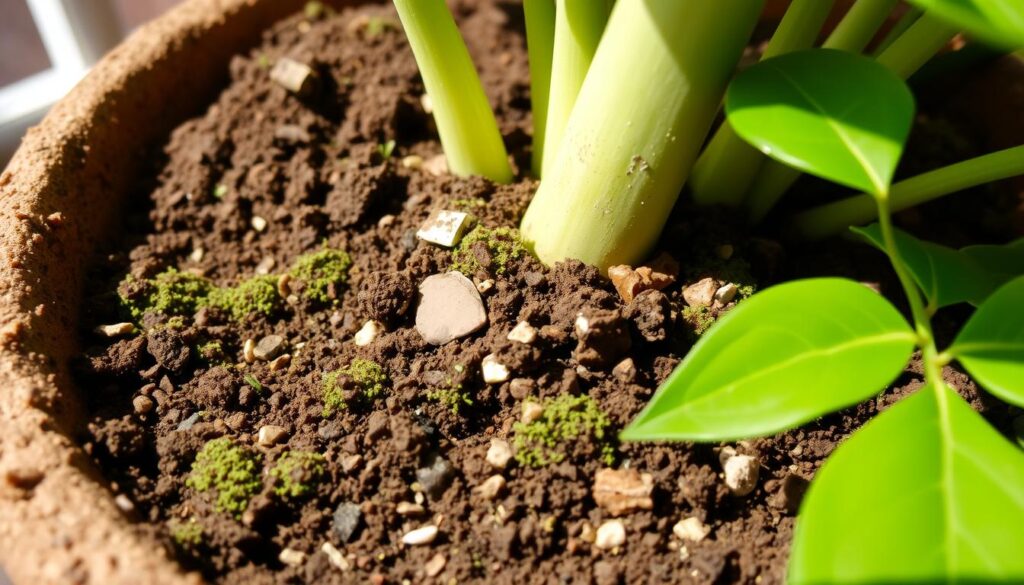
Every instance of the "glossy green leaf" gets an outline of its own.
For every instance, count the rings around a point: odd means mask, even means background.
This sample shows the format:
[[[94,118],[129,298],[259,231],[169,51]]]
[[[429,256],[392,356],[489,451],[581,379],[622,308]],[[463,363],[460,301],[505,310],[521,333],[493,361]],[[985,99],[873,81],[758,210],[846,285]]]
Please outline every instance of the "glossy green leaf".
[[[789,568],[789,583],[995,583],[1024,582],[1024,555],[1020,549],[1024,531],[1024,456],[951,390],[925,387],[875,418],[842,444],[816,475],[797,518]]]
[[[1008,275],[992,273],[984,269],[974,258],[957,250],[937,244],[920,240],[898,229],[894,233],[898,249],[912,276],[932,306],[939,308],[963,302],[979,304],[1004,282],[1009,279]],[[877,223],[863,228],[851,229],[881,251],[886,252],[880,227]]]
[[[1018,277],[1000,288],[981,305],[960,332],[949,351],[953,354],[978,383],[1007,402],[1024,407],[1024,277]]]
[[[727,93],[726,110],[730,123],[739,135],[769,156],[798,169],[859,190],[876,194],[887,193],[913,119],[915,102],[905,83],[886,67],[864,56],[832,49],[813,49],[772,58],[750,67],[734,80]]]
[[[901,372],[915,345],[915,336],[901,315],[882,297],[859,283],[835,277],[791,282],[767,289],[748,299],[726,314],[705,334],[622,435],[623,440],[726,440],[765,435],[787,429],[866,399],[881,390]]]
[[[963,29],[973,36],[1004,47],[1013,48],[1024,46],[1024,3],[1020,0],[909,0],[910,2]]]

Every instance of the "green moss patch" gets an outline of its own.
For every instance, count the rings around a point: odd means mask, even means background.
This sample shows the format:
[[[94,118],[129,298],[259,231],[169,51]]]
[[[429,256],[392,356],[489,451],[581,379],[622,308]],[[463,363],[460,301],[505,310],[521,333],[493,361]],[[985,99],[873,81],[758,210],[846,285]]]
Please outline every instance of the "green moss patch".
[[[170,268],[150,279],[141,280],[129,275],[119,284],[118,291],[122,305],[135,321],[141,320],[144,313],[149,312],[161,313],[170,316],[189,316],[205,304],[208,296],[214,287],[208,280],[200,276]]]
[[[292,267],[289,273],[292,278],[302,284],[302,297],[314,302],[324,304],[336,304],[340,299],[341,290],[348,283],[348,273],[352,263],[350,256],[344,250],[325,248],[319,251],[299,257]]]
[[[312,494],[326,476],[326,466],[324,457],[318,453],[299,451],[290,451],[282,454],[270,471],[270,475],[275,479],[275,493],[287,501],[302,498]]]
[[[215,506],[218,511],[226,512],[240,518],[250,500],[260,489],[260,462],[257,454],[248,448],[237,445],[227,436],[208,441],[199,452],[192,466],[191,473],[186,482],[187,486],[201,493],[212,492],[216,494]]]
[[[186,550],[193,550],[199,547],[203,541],[204,531],[201,525],[193,518],[185,522],[174,522],[169,525],[171,538],[179,548]]]
[[[240,321],[253,314],[263,315],[269,317],[275,315],[283,309],[284,301],[278,292],[277,283],[277,277],[270,275],[264,275],[251,278],[234,287],[217,288],[212,291],[208,300],[209,305],[221,309],[227,313],[234,319]]]
[[[608,465],[614,464],[614,448],[609,429],[612,421],[588,395],[576,396],[565,394],[553,398],[547,398],[540,403],[544,411],[538,420],[528,423],[518,422],[513,426],[516,460],[524,466],[539,467],[563,461],[575,442],[588,438],[600,452],[602,461]]]
[[[451,269],[471,276],[479,272],[496,275],[506,274],[510,262],[528,254],[517,230],[508,227],[488,228],[478,225],[453,249]]]
[[[462,384],[454,384],[449,379],[449,385],[444,388],[435,388],[427,391],[426,396],[428,400],[438,402],[449,408],[454,415],[458,416],[463,406],[473,406],[473,401],[470,397],[468,392],[464,390]]]
[[[323,416],[328,417],[335,411],[347,408],[349,400],[371,401],[384,393],[389,380],[387,375],[383,368],[375,362],[368,360],[356,358],[347,367],[323,374],[323,399],[324,403]]]

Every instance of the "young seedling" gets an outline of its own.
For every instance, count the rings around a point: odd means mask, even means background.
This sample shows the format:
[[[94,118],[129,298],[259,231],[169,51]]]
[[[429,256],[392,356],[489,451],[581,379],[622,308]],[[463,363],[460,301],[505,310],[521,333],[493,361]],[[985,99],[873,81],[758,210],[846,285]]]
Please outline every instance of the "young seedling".
[[[912,120],[913,104],[907,87],[894,74],[875,62],[838,51],[816,50],[779,57],[751,68],[734,83],[726,109],[737,133],[770,155],[818,176],[872,193],[880,221],[877,230],[866,231],[887,253],[909,302],[913,323],[911,327],[891,304],[859,283],[840,279],[813,279],[778,285],[752,297],[724,317],[700,340],[622,437],[627,440],[726,440],[776,433],[869,398],[899,375],[915,347],[921,351],[924,387],[885,411],[842,444],[819,472],[802,504],[787,575],[791,583],[860,582],[1014,581],[1024,579],[1024,560],[1012,540],[999,535],[1013,533],[1024,520],[1024,457],[945,383],[941,368],[956,358],[984,387],[1011,403],[1024,405],[1024,315],[1010,307],[1024,301],[1024,276],[1012,280],[987,297],[948,350],[938,351],[929,318],[935,306],[977,294],[948,290],[907,267],[904,254],[915,264],[936,251],[915,247],[893,229],[889,209],[890,181]],[[1001,252],[987,249],[972,253],[988,262]],[[758,110],[781,105],[770,117]],[[742,368],[731,356],[744,355]]]

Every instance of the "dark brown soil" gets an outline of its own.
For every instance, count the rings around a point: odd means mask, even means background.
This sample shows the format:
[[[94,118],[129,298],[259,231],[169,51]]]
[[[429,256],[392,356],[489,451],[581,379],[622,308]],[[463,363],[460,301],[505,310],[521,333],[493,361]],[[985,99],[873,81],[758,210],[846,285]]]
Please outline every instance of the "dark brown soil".
[[[879,283],[884,293],[895,289],[883,260],[868,248],[841,242],[796,251],[738,228],[725,213],[677,208],[660,248],[682,263],[680,279],[669,288],[625,304],[597,270],[572,261],[547,269],[529,257],[512,262],[505,273],[471,275],[495,283],[484,296],[490,324],[471,336],[437,347],[426,344],[413,327],[415,285],[452,264],[450,251],[416,240],[415,230],[435,208],[469,209],[485,227],[516,226],[536,184],[525,178],[510,187],[409,169],[399,162],[412,153],[428,159],[441,152],[420,99],[423,89],[413,59],[390,8],[373,7],[322,18],[295,16],[267,32],[263,46],[231,62],[231,83],[207,112],[176,129],[124,220],[124,235],[94,269],[83,334],[89,348],[78,369],[92,412],[82,441],[135,512],[184,562],[217,582],[460,583],[781,583],[800,490],[838,442],[880,410],[921,384],[914,366],[877,399],[782,435],[733,445],[760,460],[760,481],[750,496],[732,496],[722,480],[717,445],[615,444],[614,467],[653,475],[653,509],[625,512],[626,542],[612,551],[594,546],[593,531],[611,517],[591,496],[595,475],[604,466],[600,443],[589,436],[558,447],[565,461],[537,468],[513,463],[497,472],[484,459],[492,437],[512,439],[525,396],[589,395],[608,414],[613,434],[635,415],[696,339],[693,320],[685,320],[682,287],[708,276],[752,286],[798,275],[837,274]],[[231,285],[260,272],[280,275],[298,257],[326,245],[349,251],[354,263],[347,286],[332,286],[337,303],[290,302],[270,316],[253,315],[240,322],[206,308],[176,324],[149,316],[145,332],[113,342],[92,332],[96,325],[124,321],[114,292],[126,274],[148,279],[170,267],[206,276],[219,286]],[[512,154],[521,167],[528,159],[530,118],[526,60],[519,5],[466,2],[455,10]],[[208,441],[225,435],[255,450],[260,468],[268,471],[285,451],[312,451],[325,456],[326,479],[304,498],[284,500],[271,474],[262,473],[263,487],[240,516],[217,511],[209,494],[185,485],[198,450]],[[321,377],[358,357],[380,363],[390,378],[384,397],[324,416]],[[268,65],[285,56],[312,66],[319,78],[314,93],[300,99],[270,81]],[[273,334],[284,336],[292,362],[276,372],[264,361],[244,362],[243,342]],[[948,378],[986,415],[1004,425],[1007,409],[979,392],[966,377],[950,369]],[[573,323],[580,312],[606,321],[606,339],[578,349]],[[513,381],[489,386],[480,378],[480,361],[492,352],[511,368]],[[693,515],[711,527],[707,539],[682,545],[672,526]],[[429,390],[458,383],[472,403],[454,410],[427,397]],[[366,348],[353,345],[353,334],[371,317],[386,322],[387,331]],[[432,523],[441,528],[435,542],[417,547],[401,544],[405,532]],[[524,319],[542,332],[533,346],[509,342],[505,335]],[[473,489],[498,472],[508,481],[502,494],[490,502]],[[264,425],[282,426],[287,439],[273,447],[257,447],[257,432]],[[194,546],[171,536],[193,520],[202,530]],[[351,567],[341,571],[321,550],[324,541],[335,545]],[[224,358],[202,357],[199,346],[220,340]],[[285,548],[307,554],[297,565],[278,559]],[[422,504],[420,516],[400,515],[399,503]],[[635,363],[635,374],[611,371],[627,357]],[[381,157],[378,145],[395,140],[393,157]],[[932,144],[925,124],[916,138]],[[262,232],[252,227],[256,216],[267,221]],[[147,397],[152,411],[132,405]]]

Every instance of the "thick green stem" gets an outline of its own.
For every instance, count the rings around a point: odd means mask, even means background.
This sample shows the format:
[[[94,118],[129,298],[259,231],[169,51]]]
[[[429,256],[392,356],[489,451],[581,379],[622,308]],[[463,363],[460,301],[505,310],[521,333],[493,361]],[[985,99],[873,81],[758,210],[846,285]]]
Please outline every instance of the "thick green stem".
[[[918,7],[909,7],[903,15],[889,31],[883,39],[874,50],[873,55],[877,57],[879,55],[892,45],[892,43],[910,28],[924,12]]]
[[[570,115],[595,54],[609,17],[611,6],[607,0],[557,0],[554,43],[551,71],[551,80],[546,123],[545,138],[550,148],[545,149],[542,172],[549,173],[554,162]]]
[[[534,176],[540,178],[542,169],[549,95],[551,78],[555,27],[555,0],[524,0],[523,4],[526,29],[531,92],[531,105],[533,120],[533,136],[531,166]]]
[[[890,191],[889,204],[891,209],[896,212],[969,188],[1024,174],[1024,145],[999,151],[964,161],[925,173],[894,184]],[[867,194],[861,194],[806,211],[796,216],[793,224],[800,236],[810,239],[818,239],[843,232],[851,225],[862,225],[878,218],[873,196]]]
[[[926,13],[918,19],[897,39],[877,57],[877,61],[890,69],[905,79],[914,73],[949,42],[958,31],[944,22],[936,19]],[[762,165],[753,187],[747,199],[748,216],[752,222],[759,222],[799,178],[802,173],[775,161],[769,161]]]
[[[887,19],[897,4],[899,0],[858,0],[848,11],[844,17],[823,44],[823,48],[830,48],[859,53],[868,45],[881,26]]]
[[[479,175],[500,183],[511,181],[512,174],[504,144],[495,119],[470,56],[453,18],[443,0],[393,0],[417,62],[427,92],[432,100],[436,125],[447,159],[449,169],[458,176]]]
[[[717,204],[735,206],[741,203],[764,159],[762,154],[738,137],[727,120],[719,128],[695,165],[689,183],[694,202],[704,205]],[[811,47],[814,43],[832,7],[833,0],[794,0],[787,10],[763,55],[763,59]]]
[[[522,234],[543,262],[550,264],[570,257],[605,268],[615,264],[637,264],[651,251],[671,210],[721,102],[722,96],[762,8],[761,0],[618,0],[568,123],[553,169],[547,171],[522,223]]]

